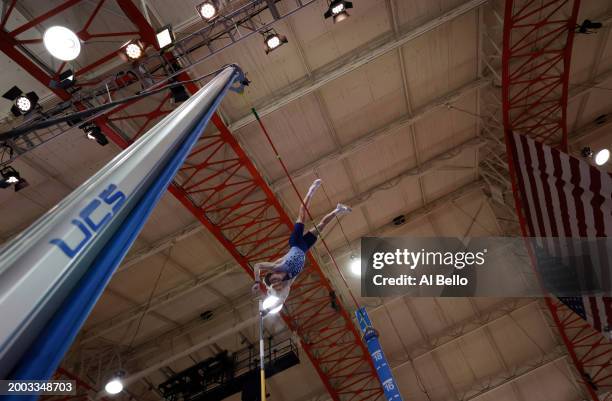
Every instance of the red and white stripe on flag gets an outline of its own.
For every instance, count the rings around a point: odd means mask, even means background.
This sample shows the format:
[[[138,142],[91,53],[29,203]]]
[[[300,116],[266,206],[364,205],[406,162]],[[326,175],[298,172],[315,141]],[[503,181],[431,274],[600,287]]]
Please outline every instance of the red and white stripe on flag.
[[[527,232],[532,237],[550,238],[555,237],[570,238],[587,237],[591,238],[612,236],[612,175],[596,168],[581,160],[521,134],[513,133],[509,138],[518,189]],[[608,336],[612,327],[612,298],[599,296],[585,296],[559,299],[577,313],[597,330],[602,332]],[[559,253],[561,257],[567,252],[566,248],[554,242],[545,240],[540,245],[553,253]],[[591,253],[601,258],[597,262],[609,266],[611,257],[609,248]]]

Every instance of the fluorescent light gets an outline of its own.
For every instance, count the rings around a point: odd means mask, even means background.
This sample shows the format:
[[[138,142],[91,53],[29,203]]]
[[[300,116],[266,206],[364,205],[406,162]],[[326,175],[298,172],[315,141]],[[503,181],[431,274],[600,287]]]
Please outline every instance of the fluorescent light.
[[[79,38],[74,32],[67,28],[62,26],[52,26],[45,31],[43,37],[43,43],[48,52],[54,57],[63,61],[70,61],[76,59],[80,53],[81,47]]]
[[[594,158],[595,164],[599,166],[603,165],[608,162],[608,161],[610,157],[610,151],[607,149],[603,149],[596,153],[596,154]]]
[[[350,266],[350,270],[353,275],[357,276],[361,276],[361,259],[359,258],[351,258]]]
[[[114,379],[110,381],[105,385],[105,391],[110,394],[117,394],[123,390],[123,385],[120,380],[116,379]]]

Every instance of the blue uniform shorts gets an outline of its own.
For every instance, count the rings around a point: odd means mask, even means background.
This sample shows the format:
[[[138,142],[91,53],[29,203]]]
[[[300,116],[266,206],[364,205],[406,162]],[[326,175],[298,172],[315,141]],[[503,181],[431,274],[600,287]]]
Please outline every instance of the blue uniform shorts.
[[[293,231],[289,239],[289,247],[297,247],[305,253],[312,247],[317,240],[317,237],[313,233],[309,231],[304,235],[304,223],[295,223]]]

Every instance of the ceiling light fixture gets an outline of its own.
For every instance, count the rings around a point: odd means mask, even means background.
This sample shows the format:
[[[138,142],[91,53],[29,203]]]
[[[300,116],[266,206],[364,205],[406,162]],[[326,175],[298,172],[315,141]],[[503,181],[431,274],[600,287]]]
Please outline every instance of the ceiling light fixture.
[[[351,254],[350,269],[351,273],[356,276],[359,277],[361,276],[361,259],[352,255]]]
[[[218,8],[215,2],[211,1],[207,1],[197,6],[197,10],[200,15],[204,20],[209,21],[213,20],[218,14]]]
[[[38,103],[39,98],[35,92],[31,92],[24,94],[18,86],[14,86],[1,96],[7,99],[13,101],[14,103],[10,110],[15,117],[25,114],[30,113],[35,107]]]
[[[162,50],[166,49],[170,47],[174,44],[175,38],[171,25],[166,25],[158,30],[156,33],[156,37],[159,48]]]
[[[140,59],[144,54],[144,48],[141,42],[137,40],[132,40],[125,45],[123,49],[124,54],[128,60],[133,61]]]
[[[97,125],[93,124],[89,124],[80,127],[84,132],[86,136],[89,140],[95,140],[99,145],[104,146],[108,144],[109,142],[105,135],[103,134],[101,130]]]
[[[603,24],[600,22],[594,21],[588,20],[590,19],[585,19],[582,24],[577,25],[576,28],[576,33],[584,34],[588,34],[595,33],[598,29],[602,28]]]
[[[610,150],[606,149],[602,149],[596,153],[594,157],[595,164],[599,166],[601,166],[608,162],[608,161],[610,157]]]
[[[123,385],[121,381],[117,378],[114,378],[107,383],[106,383],[105,387],[105,391],[110,394],[114,395],[120,393],[123,389]]]
[[[267,54],[288,42],[287,38],[283,35],[279,35],[273,28],[262,33],[264,38],[264,42],[266,47],[266,54]]]
[[[190,97],[185,88],[184,85],[177,85],[170,88],[172,99],[175,104],[181,103],[185,101]]]
[[[75,84],[75,77],[73,72],[70,68],[59,75],[57,81],[55,80],[50,81],[50,87],[55,88],[67,89],[71,87]]]
[[[63,61],[71,61],[77,58],[80,53],[81,49],[80,39],[78,37],[72,30],[62,26],[52,26],[45,31],[43,35],[43,43],[48,52],[54,57]]]
[[[0,170],[0,177],[2,178],[0,181],[0,188],[7,188],[11,185],[15,185],[14,186],[15,193],[29,185],[27,181],[21,177],[19,173],[11,166],[8,166]]]
[[[324,18],[328,18],[332,17],[334,23],[340,22],[346,19],[350,16],[347,11],[347,9],[353,8],[352,2],[343,0],[333,0],[329,5],[327,10],[324,14]]]

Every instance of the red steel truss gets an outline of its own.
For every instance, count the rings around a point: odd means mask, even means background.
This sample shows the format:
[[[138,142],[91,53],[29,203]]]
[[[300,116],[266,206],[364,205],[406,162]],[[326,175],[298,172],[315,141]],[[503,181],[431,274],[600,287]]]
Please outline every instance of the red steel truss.
[[[507,0],[505,9],[502,82],[504,125],[507,129],[528,135],[542,142],[555,145],[559,144],[563,150],[567,152],[567,133],[566,116],[568,93],[568,83],[573,39],[580,0]]]
[[[558,329],[562,339],[568,350],[569,355],[580,376],[579,381],[583,383],[592,401],[611,399],[610,391],[612,391],[612,373],[610,369],[610,362],[612,354],[612,343],[599,332],[593,329],[591,325],[558,300],[548,297],[546,301],[555,324]]]
[[[567,151],[568,141],[566,120],[569,73],[573,39],[580,0],[506,0],[504,23],[502,63],[502,91],[504,128],[506,137],[516,132],[530,136],[541,142],[560,146],[562,150]],[[546,303],[552,318],[567,349],[570,358],[578,373],[578,380],[593,401],[608,400],[599,396],[612,390],[612,376],[609,371],[612,343],[557,299],[547,298]],[[509,153],[508,157],[517,213],[524,237],[527,232],[513,169],[513,161]]]
[[[169,190],[173,195],[209,229],[248,274],[252,275],[252,265],[258,261],[275,259],[284,253],[292,222],[257,169],[219,116],[215,114],[211,120],[219,132],[209,135],[202,135]],[[367,351],[349,313],[340,300],[315,259],[309,255],[308,266],[297,280],[281,314],[289,328],[300,336],[303,347],[333,400],[357,401],[382,399],[384,394]],[[148,110],[120,116],[115,113],[130,106],[125,105],[113,111],[114,116],[99,117],[96,121],[106,135],[122,148],[126,148],[140,135],[168,112],[168,96]],[[0,49],[40,82],[48,86],[53,77],[43,70],[20,50],[19,45],[27,44],[17,38],[19,34],[77,4],[79,0],[69,0],[11,32],[0,30]],[[115,0],[134,25],[134,31],[101,33],[95,35],[138,37],[148,46],[156,47],[154,31],[135,5],[129,0]],[[131,137],[119,133],[111,123],[129,119],[139,126]],[[105,1],[100,0],[78,35],[84,40],[95,36],[86,31]],[[90,71],[117,56],[116,51],[75,72],[78,75]],[[71,96],[65,90],[54,88],[53,92],[65,101]],[[199,88],[193,83],[184,85],[193,94]],[[191,78],[184,72],[177,79],[185,81]],[[14,0],[7,9],[12,11]]]

